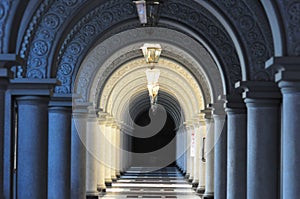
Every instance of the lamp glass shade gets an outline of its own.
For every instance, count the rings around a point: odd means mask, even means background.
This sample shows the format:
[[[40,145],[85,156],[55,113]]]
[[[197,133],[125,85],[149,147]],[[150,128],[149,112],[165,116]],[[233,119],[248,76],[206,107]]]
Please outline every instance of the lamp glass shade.
[[[138,1],[134,1],[134,2],[136,5],[137,10],[139,18],[141,24],[147,24],[147,16],[146,1],[142,0]]]
[[[149,93],[149,97],[150,96],[154,97],[157,96],[159,89],[159,84],[158,83],[154,85],[150,84],[147,85]]]
[[[160,70],[158,69],[147,69],[146,72],[146,74],[148,85],[156,85],[154,84],[158,83],[159,78],[160,74]]]
[[[159,59],[161,52],[161,48],[160,44],[151,44],[147,43],[145,44],[141,47],[142,51],[147,63],[157,63]]]

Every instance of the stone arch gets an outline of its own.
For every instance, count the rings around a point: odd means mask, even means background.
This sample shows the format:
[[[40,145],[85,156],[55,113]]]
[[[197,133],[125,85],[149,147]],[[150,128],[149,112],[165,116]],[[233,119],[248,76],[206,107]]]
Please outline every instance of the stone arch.
[[[223,68],[227,78],[226,83],[231,85],[232,90],[235,82],[242,79],[240,63],[245,63],[246,69],[250,71],[248,76],[243,72],[243,80],[249,79],[254,80],[268,80],[270,71],[265,71],[263,66],[265,61],[274,53],[273,41],[267,40],[268,36],[272,35],[270,25],[273,27],[269,13],[266,14],[264,8],[268,5],[255,2],[248,4],[242,1],[211,1],[207,2],[199,1],[184,1],[171,0],[164,2],[161,14],[161,21],[159,25],[190,34],[192,33],[201,37],[214,54],[216,60],[220,61],[219,66]],[[49,76],[53,70],[59,69],[57,78],[61,81],[60,75],[70,71],[70,66],[61,62],[61,58],[71,56],[68,52],[79,50],[72,41],[81,35],[77,33],[83,33],[84,25],[93,14],[100,10],[104,11],[110,9],[119,10],[118,16],[112,15],[107,13],[103,19],[111,19],[116,20],[112,25],[118,25],[119,28],[113,28],[109,25],[113,30],[105,34],[107,36],[128,28],[132,28],[137,26],[136,19],[136,14],[130,1],[125,1],[121,6],[127,8],[123,10],[116,6],[116,1],[110,1],[103,4],[99,3],[95,4],[91,2],[83,4],[83,1],[63,1],[58,4],[56,2],[44,1],[37,10],[33,19],[34,24],[29,26],[28,32],[32,33],[24,37],[20,55],[24,57],[27,61],[27,77],[43,78],[43,75]],[[41,35],[43,31],[38,31],[39,27],[45,26],[45,21],[43,19],[56,9],[68,13],[70,18],[78,19],[78,15],[74,11],[83,5],[87,8],[84,12],[90,11],[88,15],[81,14],[81,21],[77,24],[71,27],[63,26],[65,34],[54,46],[50,46],[39,43],[34,43]],[[45,60],[31,59],[30,53],[38,46],[42,48],[40,53],[47,48],[56,49],[55,57],[46,56]],[[254,27],[256,35],[256,43],[251,42],[250,38],[242,36],[249,27]],[[235,48],[232,41],[235,36],[240,43],[242,52]],[[40,69],[29,69],[37,65],[43,70],[47,68],[47,62],[49,62],[53,69],[48,68],[48,72],[41,72]],[[72,84],[73,79],[69,77],[63,77],[66,79],[62,83]],[[71,92],[70,86],[67,90],[55,89],[59,93],[66,93]],[[245,60],[237,59],[237,54],[245,53]],[[230,58],[225,54],[230,51],[235,57]],[[80,64],[84,56],[76,60],[76,64]],[[218,15],[225,19],[227,23],[221,24],[225,21],[220,21]],[[78,66],[71,65],[71,73]],[[230,24],[232,32],[228,32],[228,24]],[[217,41],[212,41],[211,36],[215,36]],[[67,6],[72,7],[72,11],[68,10]],[[90,46],[96,39],[91,39]],[[71,21],[60,21],[65,24]],[[261,52],[255,55],[250,52]],[[59,35],[51,35],[57,39]],[[216,26],[209,26],[209,24],[216,24]],[[266,43],[266,47],[259,44]],[[192,13],[189,18],[187,13]],[[84,48],[87,52],[88,45]],[[32,32],[38,32],[34,36]],[[273,37],[277,35],[273,31]],[[94,11],[90,9],[96,7]],[[252,13],[256,13],[256,18]],[[41,66],[46,63],[45,67]],[[128,10],[126,14],[124,10]],[[231,72],[237,71],[235,74]]]
[[[183,60],[179,62],[185,65],[197,80],[203,91],[206,103],[210,103],[218,98],[225,90],[221,83],[222,81],[216,66],[212,59],[202,46],[184,35],[167,29],[152,29],[156,31],[151,35],[146,34],[153,28],[144,28],[124,32],[113,36],[100,44],[92,50],[85,60],[84,60],[76,81],[75,91],[81,94],[83,101],[96,99],[99,98],[101,93],[99,89],[101,89],[112,72],[116,70],[121,64],[130,61],[131,57],[138,55],[141,56],[141,52],[136,52],[133,50],[138,50],[143,43],[140,41],[149,40],[158,41],[164,44],[164,49],[168,52],[172,51],[178,60]],[[182,44],[179,41],[186,40],[186,43]],[[189,55],[185,50],[194,55]],[[86,93],[91,89],[92,93]],[[179,47],[184,48],[184,50],[180,50]],[[133,51],[133,54],[127,53]],[[210,97],[214,95],[214,99]],[[174,44],[167,44],[171,42]],[[118,59],[124,59],[124,61],[120,60]]]
[[[71,2],[64,1],[59,4],[55,2],[47,2],[47,5],[41,5],[34,17],[38,23],[34,26],[33,31],[29,30],[30,33],[37,32],[35,35],[30,34],[23,39],[23,46],[19,53],[27,60],[27,77],[44,78],[48,77],[51,74],[49,66],[54,66],[53,70],[55,70],[56,65],[58,69],[57,78],[62,81],[62,84],[69,84],[73,81],[71,77],[64,75],[69,71],[74,72],[74,62],[79,65],[82,59],[77,59],[72,63],[72,52],[75,53],[79,50],[85,49],[86,51],[89,49],[86,45],[83,49],[72,42],[75,39],[81,37],[84,41],[86,37],[83,38],[85,27],[87,31],[87,36],[91,38],[89,45],[94,43],[96,36],[88,35],[90,32],[85,23],[91,22],[87,19],[89,18],[98,11],[103,14],[106,9],[117,9],[116,5],[116,1],[110,1],[104,4],[99,5],[85,17],[82,17],[82,19],[79,23],[69,30],[66,28],[65,32],[69,32],[68,36],[59,35],[63,37],[64,42],[56,42],[56,46],[53,45],[53,38],[48,38],[48,43],[44,43],[38,39],[50,36],[56,38],[59,36],[54,34],[55,35],[47,34],[50,32],[40,31],[38,29],[47,26],[46,21],[55,26],[53,29],[60,27],[66,27],[57,22],[57,17],[48,17],[55,9],[62,12],[67,13],[71,16],[75,17],[75,13],[73,11],[82,5],[82,1],[74,1],[70,7],[72,7],[72,12],[64,6]],[[124,10],[120,9],[119,16],[112,16],[106,15],[105,19],[111,19],[111,17],[115,20],[113,24],[119,24],[127,18],[129,20],[135,20],[134,22],[123,28],[128,28],[136,27],[136,13],[132,9],[132,1],[124,1],[124,4],[119,6],[129,8],[130,13],[126,12],[124,16],[122,14]],[[235,58],[228,61],[230,62],[236,60],[236,64],[220,63],[222,66],[230,65],[230,67],[235,66],[235,68],[229,70],[233,73],[226,72],[231,75],[234,74],[233,71],[238,71],[235,73],[239,74],[239,62]],[[58,50],[58,46],[60,49],[57,57],[51,58],[48,49],[54,49]],[[55,89],[59,93],[67,93],[72,91],[69,87],[67,90]],[[219,38],[222,39],[228,40],[226,32],[222,30],[219,34],[225,34]],[[227,83],[230,82],[232,88],[232,83],[240,79],[238,76],[236,79],[229,81],[230,77],[226,79]],[[194,8],[195,12],[203,11],[203,9],[198,9],[200,5]],[[68,59],[67,64],[60,61],[64,58]],[[210,21],[211,24],[221,24],[216,21]],[[161,26],[166,26],[173,29],[177,27],[171,27],[167,24]],[[209,16],[208,19],[216,19],[212,16]],[[68,23],[63,20],[58,20],[62,23]],[[176,1],[169,1],[172,3],[179,3]],[[109,21],[107,27],[111,27]],[[88,5],[92,7],[93,2]],[[208,11],[204,14],[210,14]],[[64,80],[59,77],[63,76]],[[112,32],[109,34],[113,34],[116,32]],[[217,27],[222,29],[222,26]],[[95,35],[101,34],[99,32]],[[118,29],[113,31],[119,31]],[[205,40],[209,42],[209,39]]]

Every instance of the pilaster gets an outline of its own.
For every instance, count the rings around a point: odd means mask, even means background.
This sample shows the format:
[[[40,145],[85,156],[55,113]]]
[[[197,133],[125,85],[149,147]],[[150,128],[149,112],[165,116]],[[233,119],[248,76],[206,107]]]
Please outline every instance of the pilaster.
[[[247,198],[264,198],[266,199],[279,198],[279,192],[273,190],[278,190],[280,182],[279,176],[280,150],[279,144],[280,142],[280,105],[281,95],[276,84],[272,82],[240,82],[235,85],[244,89],[243,95],[247,108],[247,185]]]
[[[86,145],[85,147],[86,139],[86,132],[87,114],[88,116],[87,108],[90,104],[77,104],[73,107],[71,133],[71,198],[86,198]]]
[[[112,181],[115,182],[117,181],[117,150],[116,146],[117,136],[117,124],[114,120],[114,118],[112,118],[113,121],[111,125],[111,141],[110,139],[111,147],[111,164],[112,174],[111,172]]]
[[[195,152],[194,161],[194,178],[192,184],[192,186],[195,190],[198,187],[199,183],[200,161],[200,138],[201,134],[200,130],[200,126],[198,118],[195,118],[194,121],[194,125],[193,123],[194,129],[194,135],[195,139],[194,144],[195,144],[194,148]]]
[[[196,191],[198,192],[196,193],[203,194],[205,191],[205,180],[206,166],[205,151],[204,146],[205,148],[206,133],[205,114],[201,113],[199,115],[199,134],[200,132],[199,143],[200,153],[198,159],[199,157],[199,183]]]
[[[226,114],[224,108],[224,99],[223,99],[213,104],[213,108],[214,128],[214,182],[214,198],[217,199],[221,199],[226,198],[227,178],[227,125]]]
[[[113,171],[112,164],[112,142],[111,144],[112,136],[112,130],[113,118],[107,115],[106,117],[105,130],[105,166],[106,164],[105,171],[105,183],[106,187],[111,187],[112,183],[112,175]]]
[[[106,192],[105,177],[105,171],[106,173],[105,164],[105,141],[106,143],[105,134],[105,126],[106,116],[107,114],[101,111],[98,112],[98,117],[99,133],[98,131],[99,137],[99,143],[98,148],[99,152],[99,170],[98,175],[97,190],[100,192]]]
[[[300,108],[299,104],[300,100],[300,57],[274,57],[267,61],[266,66],[268,68],[270,68],[276,71],[275,80],[280,88],[282,95],[282,134],[281,132],[282,139],[281,143],[282,151],[282,157],[281,161],[282,169],[281,173],[282,179],[281,191],[282,193],[282,198],[295,198],[299,197],[300,193],[300,175],[299,171],[300,159],[299,155],[300,153],[300,147],[298,141],[300,137],[299,134],[300,122]]]
[[[227,149],[227,199],[246,199],[247,181],[247,111],[245,103],[239,100],[237,101],[230,101],[226,103],[227,121],[227,144],[228,142]]]
[[[17,142],[18,146],[17,151],[17,194],[19,199],[38,198],[47,198],[47,177],[48,149],[48,108],[49,98],[45,97],[29,96],[17,97],[18,109],[18,135]]]
[[[187,169],[185,177],[187,179],[189,179],[191,174],[191,163],[190,159],[191,153],[190,154],[191,148],[191,144],[190,133],[188,128],[188,124],[186,121],[184,124],[184,129],[186,141],[187,150],[186,155],[186,161],[185,159]]]
[[[49,136],[48,149],[48,199],[65,198],[70,198],[70,185],[71,173],[70,169],[71,163],[71,107],[57,106],[51,106],[49,109]]]
[[[93,106],[89,106],[91,107],[88,107],[88,113],[86,131],[86,146],[87,150],[86,155],[86,193],[87,199],[98,198],[98,193],[97,186],[98,178],[97,180],[99,169],[99,163],[98,159],[99,155],[98,152],[99,152],[98,148],[99,142],[99,135],[97,127],[97,116],[96,111]]]
[[[10,180],[5,181],[4,178],[4,149],[5,151],[4,147],[6,147],[6,144],[4,144],[5,128],[5,103],[5,95],[8,83],[8,72],[6,68],[0,68],[0,113],[0,195],[5,195],[4,192],[4,186],[10,186],[9,182]],[[6,185],[4,185],[4,183],[9,183]],[[10,148],[9,145],[8,148]],[[11,168],[8,169],[11,170]]]
[[[205,181],[205,191],[203,195],[203,198],[208,199],[214,198],[214,122],[212,116],[212,112],[211,107],[208,107],[208,108],[202,111],[202,113],[205,113],[206,131],[205,151],[206,166]]]

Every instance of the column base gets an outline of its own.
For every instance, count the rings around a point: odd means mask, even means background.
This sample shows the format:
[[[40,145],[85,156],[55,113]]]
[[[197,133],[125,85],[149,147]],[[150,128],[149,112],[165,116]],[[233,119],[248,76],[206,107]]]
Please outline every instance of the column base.
[[[98,199],[99,198],[98,194],[97,196],[88,196],[87,194],[86,199]]]
[[[193,189],[197,189],[197,188],[199,184],[199,182],[192,182],[192,187]]]
[[[100,185],[98,186],[97,187],[97,191],[101,192],[106,192],[106,188],[105,185]],[[103,191],[103,190],[104,190],[105,191]]]
[[[117,182],[117,178],[112,178],[112,182]]]
[[[214,193],[204,193],[203,195],[203,199],[214,199]]]
[[[105,182],[105,186],[108,187],[112,187],[112,182]]]
[[[188,173],[186,173],[185,178],[188,179],[189,179],[190,174]]]
[[[99,191],[99,193],[106,193],[106,188],[97,188],[97,191]]]
[[[112,182],[116,182],[117,181],[117,177],[116,174],[114,174],[111,176]]]
[[[205,187],[198,187],[196,190],[197,193],[201,195],[203,195],[205,192]]]
[[[93,190],[93,192],[89,192],[87,191],[86,195],[86,199],[98,199],[99,195],[99,193],[98,192],[94,192]]]

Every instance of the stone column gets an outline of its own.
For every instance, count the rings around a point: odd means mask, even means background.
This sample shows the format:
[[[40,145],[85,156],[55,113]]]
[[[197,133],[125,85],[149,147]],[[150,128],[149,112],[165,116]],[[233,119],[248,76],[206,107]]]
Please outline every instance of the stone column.
[[[74,107],[72,116],[71,137],[71,198],[75,198],[82,199],[86,198],[86,148],[85,144],[86,140],[86,123],[87,113],[86,108],[82,109],[78,107]]]
[[[121,174],[120,171],[120,151],[121,143],[120,130],[119,126],[117,126],[116,131],[116,143],[115,147],[116,151],[116,174],[117,178],[119,178]]]
[[[45,97],[29,96],[17,98],[18,108],[18,127],[17,168],[17,195],[18,199],[27,199],[29,198],[34,199],[47,198],[47,184],[48,140],[48,107],[49,99]]]
[[[111,161],[111,153],[112,155],[111,146],[111,125],[109,119],[107,119],[105,125],[105,183],[106,187],[111,187],[112,183],[112,171],[111,166],[112,168]]]
[[[177,169],[178,167],[181,171],[181,164],[180,162],[181,158],[179,154],[180,154],[180,150],[179,145],[180,147],[179,143],[180,135],[178,130],[176,133],[176,163]]]
[[[226,107],[227,117],[227,144],[228,142],[227,149],[227,199],[246,199],[246,189],[247,185],[246,172],[247,168],[246,164],[247,160],[247,120],[246,107],[244,103],[236,104],[231,103],[227,103]]]
[[[124,161],[126,157],[125,157],[126,155],[124,151],[125,146],[126,148],[125,143],[125,141],[123,128],[121,125],[120,132],[120,147],[119,154],[120,152],[119,156],[120,166],[119,164],[120,168],[120,175],[124,175],[123,174],[125,171],[125,163]]]
[[[182,129],[183,128],[180,128],[177,133],[178,133],[177,142],[178,142],[177,145],[178,151],[177,158],[179,158],[178,161],[179,161],[178,164],[179,167],[181,172],[184,173],[184,152],[185,154],[184,145],[185,147],[184,139],[184,135]]]
[[[192,127],[190,123],[188,127],[187,126],[188,138],[188,143],[190,147],[189,148],[189,155],[187,159],[189,167],[189,176],[188,180],[191,184],[192,183],[194,176],[194,157],[192,153],[192,144],[191,146],[192,140],[192,136],[193,130],[194,132],[193,125]]]
[[[176,141],[177,147],[176,145],[177,155],[176,153],[177,161],[177,165],[181,172],[184,173],[184,152],[185,154],[184,146],[185,142],[184,144],[184,136],[181,126],[177,132],[176,137]]]
[[[191,170],[190,154],[190,146],[191,148],[190,144],[191,142],[189,128],[188,129],[187,124],[185,124],[185,128],[183,129],[185,129],[186,139],[187,150],[186,155],[186,163],[187,169],[186,176],[184,176],[188,179],[189,179]]]
[[[246,90],[243,94],[247,108],[247,122],[248,126],[247,145],[247,198],[259,198],[270,199],[279,198],[279,188],[280,182],[279,178],[280,164],[280,118],[279,120],[280,112],[280,95],[278,87],[272,82],[240,82],[239,86]]]
[[[299,135],[300,124],[300,108],[299,104],[300,100],[300,72],[299,68],[300,64],[300,57],[274,57],[267,62],[267,66],[276,69],[277,71],[275,79],[279,86],[281,90],[283,100],[282,101],[282,143],[281,141],[282,149],[282,175],[282,185],[281,190],[283,199],[292,198],[299,198],[300,194],[300,171],[299,173],[300,157],[299,158],[300,150],[299,140],[300,134]]]
[[[127,158],[128,156],[127,161],[127,168],[128,170],[131,166],[132,164],[132,136],[131,138],[132,132],[132,127],[131,129],[128,125],[128,129],[126,131],[127,135],[126,133],[127,137],[126,135],[127,141],[127,148],[129,152]]]
[[[87,124],[86,141],[87,152],[86,155],[86,192],[87,198],[98,198],[97,184],[98,180],[97,179],[99,170],[99,163],[97,159],[99,156],[97,148],[99,144],[99,134],[97,131],[97,120],[96,113],[92,111],[91,111],[88,116]]]
[[[111,128],[111,141],[110,139],[111,145],[111,177],[113,182],[116,182],[117,178],[116,173],[116,143],[117,125],[115,123],[115,121]]]
[[[185,162],[186,158],[186,149],[187,151],[186,144],[186,136],[184,131],[182,127],[180,130],[180,139],[179,143],[182,145],[180,145],[181,149],[181,161],[182,173],[185,174],[186,172],[186,163],[185,165],[186,161]]]
[[[205,183],[206,181],[205,188],[205,192],[203,196],[204,199],[210,199],[214,197],[214,122],[212,118],[210,113],[206,113],[205,118],[206,118],[205,123],[206,121],[206,135],[205,146],[206,162],[206,166]]]
[[[195,190],[198,186],[199,182],[199,173],[200,155],[200,130],[199,125],[200,124],[196,123],[194,125],[195,146],[195,150],[194,163],[194,178],[192,184],[192,186]]]
[[[197,189],[197,193],[202,194],[205,192],[205,175],[206,171],[205,154],[204,155],[205,151],[204,148],[205,144],[204,144],[206,136],[206,126],[205,121],[204,119],[200,121],[200,125],[199,132],[200,132],[199,143],[200,153],[198,159],[199,157],[199,183]]]
[[[190,150],[190,155],[189,159],[190,163],[190,173],[189,180],[188,180],[191,184],[194,178],[194,169],[195,171],[194,165],[195,155],[195,151],[194,151],[194,154],[192,154],[192,150]],[[189,130],[190,140],[190,144],[192,148],[191,142],[192,144],[192,136],[195,136],[195,130],[193,125],[190,125]],[[194,150],[195,150],[195,144],[193,147],[194,147]],[[195,137],[194,140],[195,142]],[[191,147],[190,149],[192,149]]]
[[[124,124],[122,124],[121,129],[122,146],[121,150],[122,154],[121,152],[121,158],[120,156],[121,160],[122,168],[121,174],[124,174],[126,172],[127,168],[128,155],[127,150],[128,146],[126,145],[128,144],[127,141],[127,137]]]
[[[215,150],[214,157],[215,161],[214,168],[214,198],[217,199],[226,199],[227,183],[227,124],[225,112],[223,107],[223,110],[214,110],[214,115],[213,115],[215,127],[214,128],[215,145],[214,150]]]
[[[189,149],[188,140],[187,132],[184,126],[183,125],[182,131],[183,141],[184,139],[183,143],[184,147],[183,145],[184,149],[184,153],[183,162],[184,172],[187,176],[188,168],[187,161],[188,153]]]
[[[98,150],[99,158],[98,156],[99,162],[99,170],[98,175],[97,190],[101,192],[106,192],[105,177],[105,129],[105,116],[106,114],[100,111],[98,121],[99,129],[100,131],[98,132],[99,136],[99,141]]]
[[[71,174],[70,170],[71,162],[71,107],[49,107],[49,123],[48,160],[48,199],[66,198],[70,198],[70,184]]]
[[[4,119],[5,109],[5,96],[6,88],[8,83],[7,78],[7,70],[5,69],[0,69],[0,110],[0,166],[0,195],[4,197],[4,189],[3,191],[4,183],[4,160],[4,141],[5,123]]]

